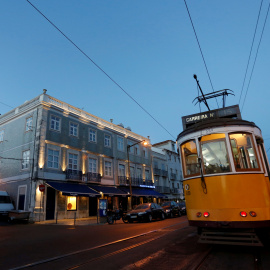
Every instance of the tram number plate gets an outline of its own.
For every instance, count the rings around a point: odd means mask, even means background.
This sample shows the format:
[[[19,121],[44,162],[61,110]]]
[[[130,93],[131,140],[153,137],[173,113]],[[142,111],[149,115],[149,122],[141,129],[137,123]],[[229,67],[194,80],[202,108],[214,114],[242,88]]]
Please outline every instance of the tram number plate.
[[[186,192],[186,195],[191,195],[191,193],[188,189]]]

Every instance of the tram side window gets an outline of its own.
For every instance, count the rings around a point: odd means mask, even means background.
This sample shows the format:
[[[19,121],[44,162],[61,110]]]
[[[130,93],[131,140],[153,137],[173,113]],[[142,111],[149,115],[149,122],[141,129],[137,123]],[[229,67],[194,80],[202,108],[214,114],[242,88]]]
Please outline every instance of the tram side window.
[[[255,170],[259,168],[255,151],[253,144],[252,136],[249,134],[238,133],[240,134],[231,134],[229,135],[235,164],[236,169],[239,170],[251,170],[255,169]]]
[[[231,171],[225,141],[223,140],[216,140],[214,141],[210,141],[202,142],[201,144],[202,154],[205,172],[207,174],[223,173]]]
[[[198,160],[198,156],[197,151],[196,144],[195,140],[191,140],[181,145],[182,158],[183,162],[184,174],[185,176],[189,176],[196,175],[200,173],[200,168]]]

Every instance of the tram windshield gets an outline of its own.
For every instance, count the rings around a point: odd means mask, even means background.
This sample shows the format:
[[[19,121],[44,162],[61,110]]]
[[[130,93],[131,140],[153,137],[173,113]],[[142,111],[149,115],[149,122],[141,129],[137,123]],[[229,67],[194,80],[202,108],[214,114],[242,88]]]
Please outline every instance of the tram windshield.
[[[248,170],[257,169],[259,168],[255,151],[253,144],[252,136],[249,134],[240,133],[238,134],[231,134],[229,135],[234,159],[236,170]]]
[[[225,140],[214,140],[216,141],[211,141],[201,142],[201,147],[204,166],[205,173],[208,174],[220,173],[229,172],[231,171],[227,152]]]
[[[187,176],[198,175],[200,172],[200,168],[198,160],[198,156],[197,151],[196,144],[195,140],[191,140],[181,145],[181,148],[183,160],[184,175]]]

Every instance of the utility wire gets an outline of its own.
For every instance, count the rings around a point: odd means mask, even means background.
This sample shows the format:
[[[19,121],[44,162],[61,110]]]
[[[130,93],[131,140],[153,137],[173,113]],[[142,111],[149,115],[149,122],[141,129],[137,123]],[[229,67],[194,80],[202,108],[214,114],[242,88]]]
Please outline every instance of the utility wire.
[[[187,11],[192,25],[195,36],[200,50],[202,58],[203,58],[203,60],[208,76],[212,89],[213,93],[214,91],[214,89],[210,76],[206,63],[201,47],[198,39],[197,35],[192,19],[187,5],[186,0],[184,0]],[[216,101],[218,108],[219,108],[218,102],[217,101],[217,97],[216,99],[215,97]]]
[[[1,104],[9,107],[13,109],[14,107],[11,106],[0,101]]]
[[[253,65],[250,77],[247,88],[243,103],[241,111],[242,113],[243,109],[245,102],[246,98],[249,88],[250,84],[254,69],[258,54],[259,49],[261,42],[264,31],[268,16],[270,7],[270,3],[269,3],[266,16],[265,19],[262,31],[259,43],[257,49],[256,54]]]
[[[125,90],[110,76],[95,62],[81,49],[68,37],[50,20],[36,7],[28,0],[26,0],[32,7],[48,21],[54,28],[58,31],[73,45],[89,60],[104,74],[117,86],[131,99],[146,113],[162,128],[171,136],[176,140],[175,136],[174,136],[157,120],[141,105]]]
[[[239,101],[239,106],[240,104],[241,99],[244,86],[245,82],[248,69],[250,60],[253,47],[256,34],[257,30],[257,28],[260,16],[262,4],[263,2],[263,0],[262,0],[260,6],[259,12],[258,15],[255,29],[254,33],[251,47],[248,59],[248,61],[245,73],[243,82],[240,96]]]

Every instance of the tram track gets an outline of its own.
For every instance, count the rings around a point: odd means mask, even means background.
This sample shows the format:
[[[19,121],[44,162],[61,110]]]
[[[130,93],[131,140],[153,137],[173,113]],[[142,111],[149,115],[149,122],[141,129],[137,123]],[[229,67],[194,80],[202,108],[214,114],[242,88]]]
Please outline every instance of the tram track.
[[[72,257],[77,256],[82,256],[82,254],[91,252],[94,253],[101,249],[111,248],[113,246],[127,244],[127,246],[123,248],[120,248],[112,252],[109,252],[101,256],[95,256],[81,263],[71,266],[73,267],[66,267],[61,269],[68,269],[66,270],[76,269],[80,267],[90,263],[94,261],[101,260],[124,252],[146,244],[159,239],[163,237],[172,232],[174,232],[188,227],[187,222],[188,221],[184,221],[179,223],[153,230],[143,233],[129,237],[110,242],[96,246],[83,249],[68,253],[53,257],[16,267],[9,270],[13,270],[28,269],[28,268],[35,269],[46,269],[50,268],[50,264],[56,263],[60,261],[68,260]],[[128,243],[142,238],[143,237],[149,237],[149,239],[136,243]],[[186,226],[174,229],[176,226],[180,226],[186,223]]]

